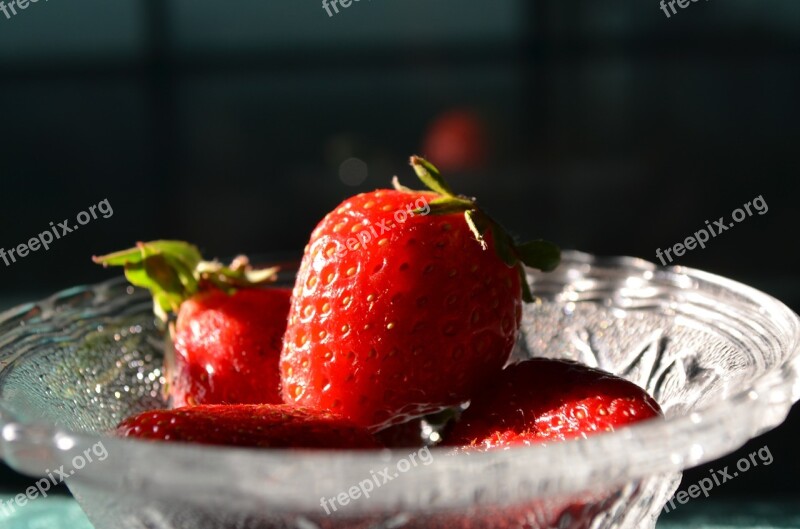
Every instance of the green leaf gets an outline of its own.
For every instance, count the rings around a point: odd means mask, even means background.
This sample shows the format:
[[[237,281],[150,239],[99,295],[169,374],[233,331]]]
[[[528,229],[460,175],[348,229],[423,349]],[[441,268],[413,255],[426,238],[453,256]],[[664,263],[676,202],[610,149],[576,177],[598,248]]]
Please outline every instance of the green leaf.
[[[125,265],[125,276],[131,284],[150,290],[154,300],[154,308],[159,317],[163,314],[177,310],[183,300],[183,290],[176,274],[168,269],[158,270],[164,262],[160,256],[148,257],[143,261]]]
[[[141,248],[136,247],[101,256],[93,256],[93,261],[98,264],[101,264],[105,266],[123,266],[129,263],[140,262],[144,259]]]
[[[445,215],[455,213],[461,213],[465,211],[475,209],[475,204],[468,200],[457,197],[440,197],[429,202],[428,205],[431,208],[428,214],[435,215]],[[419,208],[414,210],[414,214],[420,214],[424,212],[424,208]]]
[[[510,267],[515,266],[519,260],[515,254],[513,241],[509,235],[495,222],[491,222],[492,233],[494,240],[495,251],[504,263]]]
[[[180,258],[168,253],[164,253],[157,256],[164,260],[164,266],[170,268],[175,275],[177,280],[189,295],[198,292],[198,280],[194,275],[194,271],[199,263],[186,262]],[[148,261],[155,258],[148,258]]]
[[[236,257],[229,267],[215,261],[210,262],[204,261],[197,247],[182,241],[161,240],[144,243],[140,242],[133,248],[93,258],[95,262],[104,266],[124,266],[126,277],[131,284],[148,289],[153,296],[155,313],[163,320],[167,321],[167,313],[179,311],[181,303],[205,288],[215,287],[232,294],[237,288],[254,287],[275,280],[276,268],[256,270],[251,267],[245,256]]]
[[[148,250],[162,254],[167,255],[185,262],[188,267],[192,268],[196,267],[198,263],[202,261],[202,255],[196,246],[182,241],[160,240],[141,244]]]
[[[260,269],[254,269],[250,266],[249,261],[245,256],[237,256],[229,267],[216,261],[208,262],[204,261],[200,263],[196,269],[196,273],[203,282],[210,283],[227,292],[231,293],[237,288],[255,287],[265,283],[274,281],[279,268],[275,267]]]
[[[561,254],[560,248],[553,243],[542,240],[537,240],[517,245],[516,250],[518,256],[521,261],[528,266],[547,272],[556,268],[560,262]]]
[[[432,164],[423,158],[416,156],[411,156],[410,162],[420,180],[431,190],[437,193],[454,198],[455,194],[441,175],[438,169]]]
[[[476,210],[466,210],[464,214],[466,222],[476,239],[480,244],[483,250],[487,250],[488,246],[485,239],[484,234],[486,230],[486,226],[481,217]]]

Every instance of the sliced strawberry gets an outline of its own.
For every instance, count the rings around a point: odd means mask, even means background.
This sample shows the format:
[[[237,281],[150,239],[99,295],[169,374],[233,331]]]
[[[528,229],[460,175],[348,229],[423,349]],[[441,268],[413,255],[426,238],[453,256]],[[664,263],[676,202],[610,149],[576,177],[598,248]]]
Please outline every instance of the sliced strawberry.
[[[104,265],[124,266],[126,275],[132,284],[150,289],[153,296],[155,313],[164,321],[169,321],[168,312],[177,313],[177,319],[169,325],[172,346],[164,355],[169,381],[169,391],[173,406],[178,407],[189,404],[281,403],[278,362],[288,315],[290,291],[283,289],[265,289],[256,287],[274,280],[275,269],[253,270],[245,257],[238,257],[228,268],[216,262],[203,261],[197,248],[181,241],[156,241],[148,243],[140,243],[134,248],[93,259]]]
[[[330,212],[313,231],[298,272],[281,361],[284,401],[341,414],[373,430],[460,403],[506,363],[515,340],[520,320],[522,295],[531,298],[526,283],[521,280],[522,262],[545,269],[553,268],[559,260],[558,248],[542,241],[516,246],[505,232],[475,205],[475,200],[453,194],[432,165],[414,156],[411,164],[430,191],[412,191],[397,185],[395,190],[381,190],[352,197]]]
[[[570,361],[545,359],[533,359],[507,367],[496,379],[486,384],[483,390],[474,396],[469,406],[446,440],[446,445],[485,450],[566,440],[614,430],[633,423],[661,416],[659,405],[642,389],[630,382],[605,372]]]
[[[115,430],[118,436],[153,440],[247,447],[272,448],[319,448],[352,449],[379,448],[379,444],[367,431],[337,416],[322,412],[315,412],[287,405],[201,405],[168,410],[148,411],[124,420]]]

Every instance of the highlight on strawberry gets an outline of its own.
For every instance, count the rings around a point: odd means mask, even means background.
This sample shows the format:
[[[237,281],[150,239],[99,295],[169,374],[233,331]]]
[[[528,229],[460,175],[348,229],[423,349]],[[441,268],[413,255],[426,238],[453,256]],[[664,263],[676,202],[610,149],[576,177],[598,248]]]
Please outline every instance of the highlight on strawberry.
[[[148,411],[124,420],[115,431],[117,436],[159,441],[186,442],[202,444],[260,448],[355,449],[381,448],[380,444],[366,430],[329,413],[311,411],[289,405],[200,405],[175,409]]]
[[[254,269],[245,256],[238,256],[228,267],[216,261],[205,261],[196,247],[185,242],[161,240],[137,244],[134,248],[94,258],[94,262],[107,266],[123,266],[127,278],[133,285],[149,289],[153,297],[155,314],[169,325],[170,342],[165,353],[165,368],[172,405],[176,407],[201,404],[246,404],[281,403],[278,362],[289,309],[290,289],[260,288],[275,281],[277,268]]]
[[[659,404],[641,388],[629,381],[573,361],[536,358],[508,366],[495,378],[487,380],[485,387],[474,394],[469,407],[454,426],[444,444],[472,451],[484,451],[522,445],[544,444],[575,439],[612,431],[634,423],[663,416]]]
[[[350,197],[325,216],[312,233],[297,275],[281,359],[282,395],[286,402],[339,414],[373,431],[467,401],[486,378],[498,373],[507,362],[519,329],[522,301],[532,301],[523,265],[549,271],[557,266],[561,251],[553,244],[542,240],[519,244],[471,198],[456,194],[430,162],[415,156],[409,161],[426,190],[412,190],[394,181],[394,187]],[[430,214],[393,215],[411,203],[425,203]],[[377,227],[377,240],[353,245],[353,234]]]

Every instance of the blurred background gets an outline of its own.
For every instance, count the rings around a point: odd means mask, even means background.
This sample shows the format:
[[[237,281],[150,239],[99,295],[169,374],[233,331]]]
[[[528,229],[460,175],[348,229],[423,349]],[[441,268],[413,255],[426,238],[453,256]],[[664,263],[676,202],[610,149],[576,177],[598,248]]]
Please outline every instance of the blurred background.
[[[800,130],[800,1],[716,0],[692,3],[667,17],[656,0],[381,0],[356,2],[330,17],[317,1],[73,0],[35,3],[0,21],[0,247],[9,249],[106,199],[113,211],[8,266],[0,260],[0,310],[75,284],[100,281],[117,273],[93,266],[89,256],[129,246],[136,240],[175,238],[197,242],[208,257],[227,257],[240,252],[298,257],[315,222],[348,195],[387,186],[393,174],[413,185],[407,157],[416,152],[439,164],[459,192],[480,197],[482,205],[521,237],[542,237],[592,253],[636,255],[655,262],[656,254],[760,195],[769,207],[674,262],[722,274],[764,290],[800,311],[799,257],[792,234],[798,227],[798,145]],[[776,462],[714,490],[714,497],[799,497],[796,437],[800,432],[800,413],[796,409],[786,424],[725,459],[729,463],[767,443]],[[0,469],[0,490],[18,493],[32,482]],[[708,475],[709,465],[687,473],[684,484]]]

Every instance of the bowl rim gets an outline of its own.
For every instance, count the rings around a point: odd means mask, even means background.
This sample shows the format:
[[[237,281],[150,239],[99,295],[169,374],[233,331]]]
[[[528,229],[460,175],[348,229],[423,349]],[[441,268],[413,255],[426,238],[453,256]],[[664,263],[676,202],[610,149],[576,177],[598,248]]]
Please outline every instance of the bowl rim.
[[[445,480],[452,486],[483,476],[514,476],[525,483],[521,469],[536,469],[537,481],[528,483],[528,490],[512,490],[506,499],[549,491],[567,492],[585,489],[587,480],[596,479],[608,484],[672,473],[721,457],[782,422],[794,402],[800,398],[800,317],[775,298],[752,287],[712,273],[683,266],[664,267],[637,257],[595,255],[576,251],[564,251],[562,265],[588,265],[607,268],[625,267],[637,272],[689,278],[708,286],[719,287],[749,298],[773,316],[784,318],[789,336],[784,362],[770,367],[747,387],[698,411],[633,425],[615,432],[548,446],[525,446],[484,453],[454,453],[448,448],[431,448],[435,464],[415,468],[410,479],[419,488]],[[322,468],[349,476],[362,475],[408,455],[411,449],[386,449],[370,451],[330,451],[239,448],[163,443],[73,432],[49,424],[18,422],[0,400],[0,453],[14,469],[33,475],[43,475],[46,468],[55,468],[101,440],[110,454],[123,454],[129,461],[159,461],[161,470],[180,469],[181,473],[161,472],[155,477],[145,466],[128,465],[126,474],[102,472],[103,465],[88,466],[74,479],[76,484],[83,480],[106,489],[123,490],[135,483],[154,494],[173,494],[187,486],[193,493],[217,491],[219,486],[197,482],[201,475],[225,476],[236,480],[233,487],[240,501],[271,501],[279,509],[318,508],[317,499],[300,500],[309,476],[319,475]],[[287,478],[289,485],[284,493],[269,498],[252,486],[264,470]],[[358,502],[348,511],[352,514],[382,506],[396,506],[397,499],[375,495],[370,502]],[[439,499],[442,506],[464,506],[468,495],[456,493]],[[342,491],[354,483],[335,479],[321,485],[322,490]],[[49,457],[33,460],[27,456],[32,446],[46,451]],[[0,323],[20,309],[23,305],[0,313]],[[747,430],[740,427],[744,416],[757,417]],[[7,366],[0,350],[0,380]],[[120,277],[84,288],[119,283]],[[53,300],[75,288],[53,294],[41,303]],[[571,463],[568,470],[553,461]],[[196,468],[196,460],[205,462],[201,469]],[[721,443],[719,439],[723,432],[728,436]],[[487,499],[498,498],[497,494],[488,494]],[[305,479],[291,478],[293,473]]]

